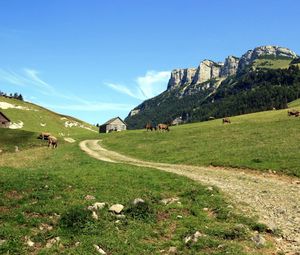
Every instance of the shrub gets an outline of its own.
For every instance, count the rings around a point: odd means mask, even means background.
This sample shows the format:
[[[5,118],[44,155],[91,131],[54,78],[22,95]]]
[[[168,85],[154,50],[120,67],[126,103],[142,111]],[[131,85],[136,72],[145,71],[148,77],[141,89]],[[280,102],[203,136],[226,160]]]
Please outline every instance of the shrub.
[[[62,228],[66,228],[75,231],[77,231],[85,227],[86,223],[87,223],[92,220],[91,215],[91,213],[86,209],[81,206],[74,206],[64,213],[62,215],[60,221],[60,225]]]
[[[154,210],[152,205],[147,202],[139,202],[141,203],[134,204],[130,204],[126,210],[126,214],[134,219],[147,221],[149,220],[153,220],[154,218]]]

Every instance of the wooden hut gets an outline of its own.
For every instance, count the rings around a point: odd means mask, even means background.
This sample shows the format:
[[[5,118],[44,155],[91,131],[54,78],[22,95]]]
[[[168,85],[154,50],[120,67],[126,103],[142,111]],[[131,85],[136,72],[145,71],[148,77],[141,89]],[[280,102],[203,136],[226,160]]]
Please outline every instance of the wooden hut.
[[[122,131],[127,129],[127,126],[125,122],[119,117],[114,117],[116,118],[113,118],[104,123],[105,124],[100,125],[99,129],[99,133],[106,133],[114,131]]]
[[[0,128],[8,128],[11,122],[9,118],[5,116],[1,111],[0,114]]]

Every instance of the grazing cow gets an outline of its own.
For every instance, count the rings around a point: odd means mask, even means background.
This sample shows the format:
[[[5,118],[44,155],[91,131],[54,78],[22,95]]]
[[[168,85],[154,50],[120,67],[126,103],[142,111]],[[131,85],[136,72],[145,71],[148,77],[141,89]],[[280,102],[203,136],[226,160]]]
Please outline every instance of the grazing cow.
[[[51,147],[52,145],[52,148],[57,148],[58,142],[57,138],[53,136],[48,136],[48,147]]]
[[[300,116],[300,112],[298,110],[292,109],[293,110],[288,110],[288,116],[292,116],[299,117]]]
[[[149,123],[147,123],[145,127],[147,131],[151,130],[152,132],[154,128],[155,131],[156,129]]]
[[[158,124],[158,130],[161,131],[170,131],[169,128],[169,126],[165,124]]]
[[[48,140],[49,136],[51,136],[51,133],[47,133],[43,132],[39,134],[41,135],[38,136],[38,139],[47,140]]]
[[[226,117],[222,119],[222,123],[224,124],[228,123],[229,125],[231,123],[230,119],[227,117]]]

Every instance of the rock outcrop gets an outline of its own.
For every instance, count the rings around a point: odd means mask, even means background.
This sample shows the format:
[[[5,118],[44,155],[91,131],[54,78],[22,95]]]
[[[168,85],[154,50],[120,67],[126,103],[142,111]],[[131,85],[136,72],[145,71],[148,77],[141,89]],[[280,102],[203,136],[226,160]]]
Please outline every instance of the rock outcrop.
[[[186,69],[176,69],[171,72],[171,76],[169,81],[167,89],[170,90],[177,88],[187,83],[191,83],[195,75],[197,69],[195,68],[188,68]]]
[[[245,67],[249,66],[252,62],[261,57],[266,56],[277,58],[280,57],[286,58],[290,58],[292,59],[297,58],[297,54],[288,48],[276,46],[260,46],[252,50],[248,50],[241,58],[238,65],[238,72],[242,71]]]
[[[227,77],[233,75],[235,75],[237,71],[239,62],[239,58],[238,58],[234,56],[228,56],[225,60],[224,64],[221,70],[221,76],[223,77]]]
[[[228,56],[224,62],[216,62],[209,60],[203,60],[197,68],[176,69],[171,72],[171,76],[168,85],[167,90],[171,90],[179,88],[188,85],[195,85],[203,83],[213,79],[225,78],[229,76],[234,75],[238,72],[242,71],[246,67],[250,65],[257,59],[263,56],[281,57],[288,58],[296,58],[297,54],[287,48],[275,46],[262,46],[248,51],[240,58],[233,56]]]
[[[221,69],[222,65],[216,63],[210,60],[205,60],[201,62],[193,79],[193,84],[203,83],[204,82],[211,79],[218,78],[220,77]]]
[[[151,120],[159,123],[168,119],[168,121],[175,119],[188,111],[186,105],[189,105],[188,113],[200,111],[198,106],[190,104],[188,100],[197,101],[200,106],[204,101],[209,104],[214,102],[214,99],[210,99],[218,92],[219,87],[227,84],[232,81],[237,80],[243,75],[249,71],[254,70],[262,70],[264,67],[257,68],[257,62],[267,63],[266,68],[276,68],[280,67],[282,63],[281,59],[291,59],[281,68],[285,68],[292,64],[299,63],[300,57],[294,52],[287,48],[276,46],[260,46],[248,51],[239,58],[231,55],[225,58],[224,62],[217,62],[206,59],[200,62],[199,66],[195,68],[176,69],[171,72],[171,76],[168,83],[167,90],[154,98],[145,101],[131,111],[126,119],[127,122],[131,122],[131,126],[138,125],[141,127]],[[174,105],[171,113],[169,105]],[[175,100],[181,100],[177,105]],[[256,61],[259,59],[264,61]],[[225,78],[230,77],[230,79]]]

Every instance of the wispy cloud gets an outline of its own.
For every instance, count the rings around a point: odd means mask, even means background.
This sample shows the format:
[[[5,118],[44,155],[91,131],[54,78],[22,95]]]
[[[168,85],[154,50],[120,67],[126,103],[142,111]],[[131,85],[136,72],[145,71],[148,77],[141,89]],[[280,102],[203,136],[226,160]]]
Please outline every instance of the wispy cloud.
[[[45,94],[49,95],[49,93],[54,94],[55,94],[55,90],[53,86],[49,85],[49,84],[38,77],[39,72],[37,70],[25,68],[20,74],[13,71],[9,70],[0,69],[0,80],[10,83],[14,85],[25,87],[33,87],[43,94]]]
[[[48,104],[50,105],[43,105],[46,107],[58,109],[68,110],[85,111],[107,111],[112,110],[123,111],[128,112],[135,106],[126,104],[110,103],[104,103],[94,102],[90,102],[86,104],[78,104],[58,105],[54,105]]]
[[[170,77],[170,71],[163,71],[159,72],[153,71],[147,71],[146,75],[138,77],[136,80],[138,87],[142,93],[146,98],[150,98],[155,96],[165,90],[168,80]]]
[[[39,103],[42,105],[54,109],[74,110],[79,111],[106,111],[111,110],[128,111],[134,107],[132,105],[116,103],[98,102],[93,102],[72,94],[68,93],[68,95],[64,94],[59,91],[53,86],[41,78],[38,71],[34,69],[24,68],[20,74],[13,71],[9,70],[0,69],[0,80],[7,82],[11,84],[23,87],[28,87],[40,93],[40,94],[47,95],[47,101],[51,100],[51,98],[56,101],[59,99],[63,99],[64,104],[56,104],[58,105],[51,104]],[[30,97],[36,102],[37,97]]]
[[[30,82],[41,89],[45,90],[54,94],[55,94],[55,90],[53,86],[49,85],[48,83],[44,81],[40,78],[38,76],[39,72],[38,71],[33,69],[29,69],[25,68],[24,71]]]
[[[139,93],[135,93],[132,91],[127,87],[123,85],[119,84],[109,83],[104,83],[108,86],[116,91],[121,92],[119,93],[125,94],[129,96],[135,98],[140,99],[142,99],[140,98],[144,96]]]
[[[121,93],[129,96],[135,98],[142,100],[148,99],[153,97],[164,91],[166,87],[166,85],[170,76],[170,71],[159,71],[161,72],[153,71],[148,71],[144,76],[140,76],[135,79],[135,86],[131,89],[127,86],[121,84],[111,83],[106,83],[106,85],[115,90]]]

